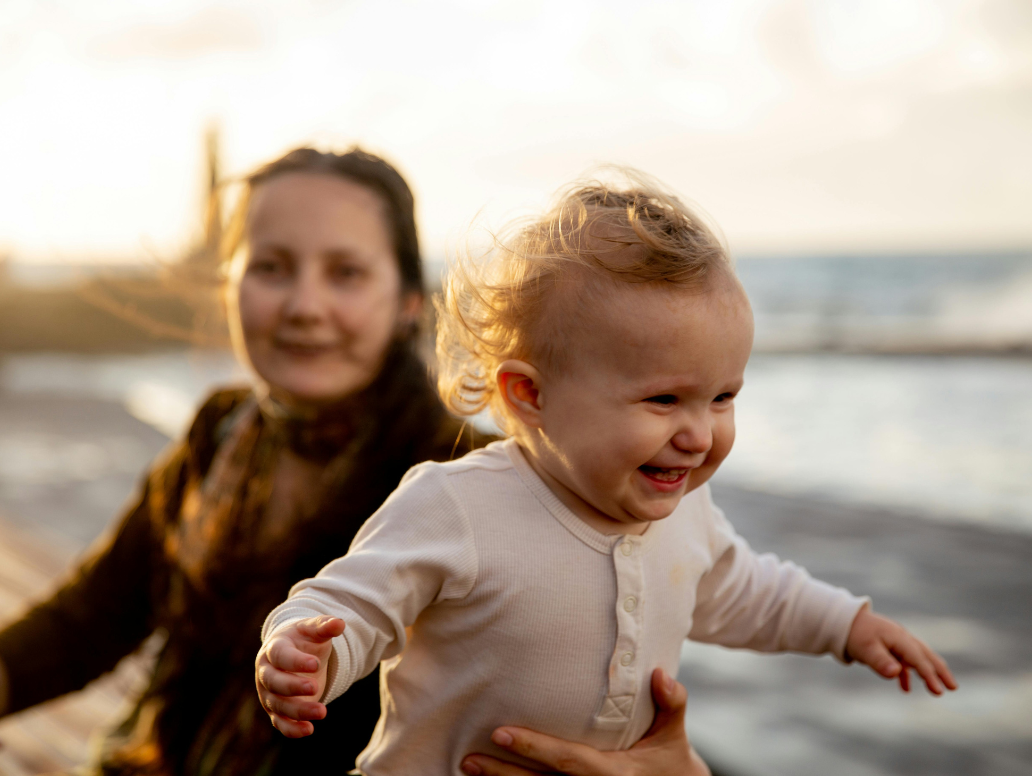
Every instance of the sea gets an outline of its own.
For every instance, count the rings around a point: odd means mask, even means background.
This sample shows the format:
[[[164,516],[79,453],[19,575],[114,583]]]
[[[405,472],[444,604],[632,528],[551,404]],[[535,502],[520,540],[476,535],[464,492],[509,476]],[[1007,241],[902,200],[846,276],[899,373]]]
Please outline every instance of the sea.
[[[715,478],[740,488],[892,509],[932,520],[972,523],[996,530],[1032,533],[1032,253],[982,255],[742,258],[737,268],[753,303],[757,322],[756,350],[746,372],[746,386],[736,401],[737,437],[734,449]],[[91,355],[56,353],[25,353],[0,355],[0,391],[25,394],[85,397],[121,403],[129,413],[171,437],[181,434],[198,404],[213,387],[249,381],[250,377],[229,352],[168,349],[141,355]],[[0,429],[0,482],[31,476],[31,458]],[[54,473],[54,454],[35,458]]]

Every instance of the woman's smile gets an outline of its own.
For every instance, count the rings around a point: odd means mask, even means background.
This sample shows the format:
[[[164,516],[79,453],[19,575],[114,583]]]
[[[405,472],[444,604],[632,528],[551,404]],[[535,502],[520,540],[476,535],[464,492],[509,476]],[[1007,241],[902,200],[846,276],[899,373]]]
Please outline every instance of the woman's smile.
[[[336,342],[312,342],[288,339],[277,338],[272,342],[277,349],[291,356],[309,358],[335,354],[340,351],[341,345]]]

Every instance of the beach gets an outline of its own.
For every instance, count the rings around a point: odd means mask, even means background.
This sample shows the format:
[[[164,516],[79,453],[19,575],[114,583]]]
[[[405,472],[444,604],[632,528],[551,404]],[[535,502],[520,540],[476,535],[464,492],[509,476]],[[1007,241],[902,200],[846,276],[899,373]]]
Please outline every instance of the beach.
[[[839,665],[830,657],[770,656],[694,644],[684,646],[680,677],[690,689],[687,727],[694,742],[723,776],[953,774],[1025,774],[1032,766],[1032,656],[1026,647],[1032,631],[1032,500],[1018,465],[995,478],[950,452],[949,440],[971,439],[976,454],[1020,462],[1029,454],[1028,362],[1018,359],[904,359],[889,357],[763,355],[754,360],[746,380],[756,399],[741,398],[738,447],[714,482],[714,497],[740,532],[760,551],[771,551],[804,565],[816,576],[872,597],[878,610],[897,618],[945,654],[962,688],[952,697],[934,699],[919,689],[907,696],[863,667]],[[246,378],[227,354],[172,352],[137,356],[101,357],[29,355],[5,359],[0,370],[0,618],[12,617],[25,602],[44,593],[72,559],[105,529],[133,491],[140,472],[168,443],[210,386]],[[0,775],[15,776],[69,767],[87,755],[89,733],[117,719],[125,696],[145,678],[146,657],[134,659],[89,689],[0,722]],[[897,433],[895,448],[878,422]],[[986,425],[995,411],[1009,421]]]
[[[804,566],[815,576],[872,597],[877,610],[896,619],[936,648],[948,660],[961,688],[956,693],[934,699],[917,681],[909,696],[862,665],[842,666],[832,659],[793,655],[771,656],[688,643],[683,650],[680,678],[689,688],[688,731],[699,748],[722,773],[743,776],[912,776],[916,774],[1018,776],[1032,770],[1032,655],[1027,646],[1032,635],[1032,536],[975,525],[945,523],[899,512],[715,486],[714,498],[756,550],[773,551]]]

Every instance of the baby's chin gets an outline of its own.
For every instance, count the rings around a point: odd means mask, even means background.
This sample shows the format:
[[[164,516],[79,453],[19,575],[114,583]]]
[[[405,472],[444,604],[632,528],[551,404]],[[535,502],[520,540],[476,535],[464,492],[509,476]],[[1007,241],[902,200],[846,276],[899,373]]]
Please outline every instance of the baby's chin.
[[[633,520],[639,524],[655,522],[667,518],[674,512],[681,500],[681,496],[673,497],[668,497],[661,500],[656,500],[646,504],[637,504],[631,509],[626,510]]]
[[[690,476],[681,490],[675,493],[663,494],[651,494],[651,498],[640,499],[630,508],[625,510],[636,522],[643,523],[655,522],[669,517],[677,508],[684,497],[706,483],[712,477],[712,472],[699,473],[699,477]],[[697,471],[690,474],[695,475]]]

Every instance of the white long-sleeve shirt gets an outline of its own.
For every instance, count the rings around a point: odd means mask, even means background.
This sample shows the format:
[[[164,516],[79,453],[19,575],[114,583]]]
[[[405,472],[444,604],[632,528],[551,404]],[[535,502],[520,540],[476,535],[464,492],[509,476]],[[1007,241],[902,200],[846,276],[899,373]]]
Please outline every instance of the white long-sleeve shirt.
[[[302,618],[331,614],[346,621],[344,634],[334,640],[324,701],[332,701],[380,664],[382,714],[368,747],[358,758],[359,771],[367,776],[457,775],[464,755],[479,752],[519,761],[490,743],[489,734],[499,725],[523,726],[605,750],[628,748],[646,732],[654,717],[649,678],[657,666],[676,676],[683,639],[768,651],[830,652],[841,658],[852,621],[865,600],[812,578],[799,566],[753,552],[713,504],[707,485],[687,494],[669,517],[651,524],[642,536],[600,534],[573,514],[532,470],[514,440],[506,440],[449,463],[425,463],[410,470],[399,487],[359,531],[347,555],[327,565],[317,577],[295,584],[288,599],[270,614],[262,630],[264,639]]]

